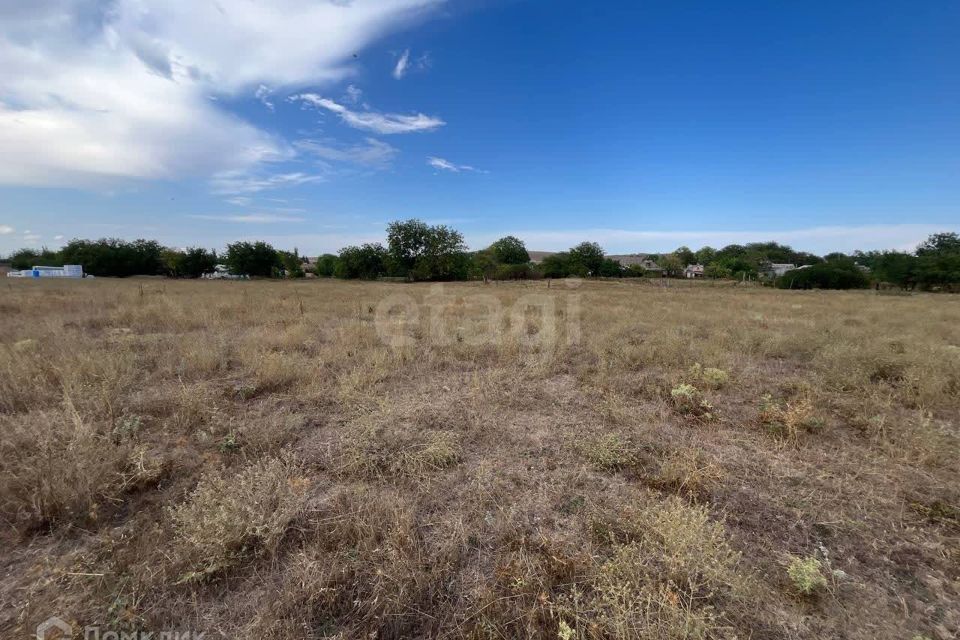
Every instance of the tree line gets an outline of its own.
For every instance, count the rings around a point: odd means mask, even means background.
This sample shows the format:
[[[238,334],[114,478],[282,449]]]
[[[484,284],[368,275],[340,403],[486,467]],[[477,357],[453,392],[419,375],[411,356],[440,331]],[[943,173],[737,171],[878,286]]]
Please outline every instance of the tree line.
[[[493,280],[586,277],[682,277],[687,265],[702,265],[704,277],[712,279],[763,280],[784,288],[863,288],[880,282],[909,289],[960,288],[960,237],[955,233],[933,234],[913,252],[879,251],[816,255],[773,242],[728,245],[718,250],[708,246],[695,251],[685,246],[668,253],[647,255],[645,264],[624,265],[607,255],[599,244],[587,241],[533,263],[522,240],[509,235],[478,251],[469,251],[461,233],[445,225],[430,225],[417,219],[389,223],[386,244],[372,243],[345,247],[336,254],[323,254],[312,264],[297,251],[278,250],[264,242],[234,242],[222,253],[199,247],[172,249],[150,240],[123,241],[118,239],[72,240],[59,251],[22,249],[8,257],[13,269],[27,269],[34,265],[82,264],[87,273],[97,276],[165,275],[170,277],[197,278],[223,263],[231,273],[263,278],[316,276],[355,279],[391,278],[414,281]],[[797,268],[775,279],[770,275],[772,263],[795,264]]]

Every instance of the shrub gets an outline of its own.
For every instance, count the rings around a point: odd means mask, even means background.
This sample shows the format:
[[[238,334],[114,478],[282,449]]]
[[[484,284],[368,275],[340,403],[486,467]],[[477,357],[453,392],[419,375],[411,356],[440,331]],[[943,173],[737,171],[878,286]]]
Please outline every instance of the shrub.
[[[279,457],[255,462],[235,474],[221,472],[204,475],[195,489],[182,504],[169,509],[177,536],[184,548],[185,559],[190,569],[184,576],[185,580],[202,579],[228,568],[246,557],[263,552],[274,552],[291,521],[299,514],[305,502],[309,480],[303,476],[302,466],[291,456],[286,454]]]
[[[704,400],[700,391],[695,386],[686,383],[682,383],[671,389],[670,393],[672,402],[674,406],[680,413],[710,419],[711,415],[712,406]]]
[[[352,246],[341,249],[335,268],[334,275],[339,278],[373,280],[387,273],[387,250],[381,245],[377,243],[369,243],[361,246]]]
[[[708,367],[704,368],[701,364],[697,363],[690,369],[690,374],[692,378],[701,382],[713,389],[719,389],[726,385],[729,380],[729,376],[727,372],[721,369]]]
[[[827,578],[823,575],[821,561],[813,556],[803,557],[792,557],[787,568],[788,575],[797,591],[803,595],[810,595],[827,586]]]
[[[608,471],[620,469],[630,464],[633,456],[629,442],[617,434],[611,433],[586,443],[583,447],[584,453],[595,469],[602,471]]]
[[[679,498],[673,498],[640,513],[636,521],[627,525],[636,527],[636,539],[616,546],[612,557],[601,565],[592,581],[595,594],[591,605],[595,608],[602,637],[640,637],[673,638],[711,637],[721,626],[721,616],[710,605],[711,600],[722,595],[738,597],[742,589],[742,579],[736,571],[740,556],[730,547],[723,524],[711,520],[706,507],[689,505]]]
[[[844,262],[834,261],[814,265],[801,269],[789,271],[776,280],[776,287],[783,289],[851,289],[868,288],[870,279],[852,262]]]

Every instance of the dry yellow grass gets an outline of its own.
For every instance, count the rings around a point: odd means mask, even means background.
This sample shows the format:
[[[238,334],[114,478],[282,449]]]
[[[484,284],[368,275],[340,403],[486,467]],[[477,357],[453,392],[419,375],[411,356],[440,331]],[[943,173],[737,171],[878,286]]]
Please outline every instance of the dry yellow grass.
[[[56,614],[79,629],[206,632],[207,638],[715,638],[952,638],[960,634],[960,447],[960,299],[950,296],[781,291],[690,283],[631,281],[423,285],[339,282],[102,281],[4,283],[0,308],[0,516],[3,522],[0,636],[25,638],[43,619]],[[797,591],[796,558],[820,568],[817,590]]]

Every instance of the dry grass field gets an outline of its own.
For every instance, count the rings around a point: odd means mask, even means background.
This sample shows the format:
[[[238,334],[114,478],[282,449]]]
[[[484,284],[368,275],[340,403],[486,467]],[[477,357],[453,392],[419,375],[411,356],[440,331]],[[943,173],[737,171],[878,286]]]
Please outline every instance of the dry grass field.
[[[26,638],[52,614],[80,629],[203,632],[207,638],[879,638],[948,640],[960,635],[960,297],[788,291],[676,282],[670,288],[640,281],[417,285],[328,281],[220,282],[105,280],[3,282],[0,297],[0,637]]]

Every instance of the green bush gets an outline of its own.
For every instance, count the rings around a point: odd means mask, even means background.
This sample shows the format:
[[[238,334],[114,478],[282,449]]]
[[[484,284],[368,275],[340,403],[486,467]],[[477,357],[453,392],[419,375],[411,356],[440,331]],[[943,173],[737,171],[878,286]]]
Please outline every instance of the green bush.
[[[822,263],[787,272],[776,280],[776,287],[783,289],[860,289],[869,287],[869,278],[853,262],[838,261]]]

